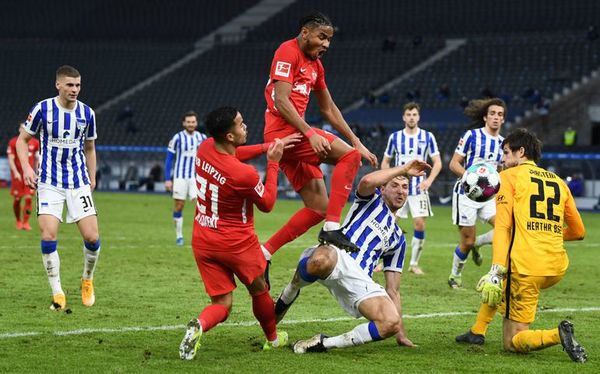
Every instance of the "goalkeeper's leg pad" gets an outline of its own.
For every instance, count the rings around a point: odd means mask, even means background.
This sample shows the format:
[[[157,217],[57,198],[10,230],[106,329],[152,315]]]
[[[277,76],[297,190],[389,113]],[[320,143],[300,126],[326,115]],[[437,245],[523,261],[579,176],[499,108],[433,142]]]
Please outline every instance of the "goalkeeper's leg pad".
[[[470,330],[464,334],[456,336],[455,340],[459,343],[464,343],[476,345],[483,345],[485,342],[485,336],[483,335],[475,334]]]
[[[563,320],[558,326],[559,333],[561,344],[564,350],[573,361],[581,363],[585,363],[587,360],[587,355],[584,348],[575,340],[574,331],[574,327],[572,323],[567,320]]]

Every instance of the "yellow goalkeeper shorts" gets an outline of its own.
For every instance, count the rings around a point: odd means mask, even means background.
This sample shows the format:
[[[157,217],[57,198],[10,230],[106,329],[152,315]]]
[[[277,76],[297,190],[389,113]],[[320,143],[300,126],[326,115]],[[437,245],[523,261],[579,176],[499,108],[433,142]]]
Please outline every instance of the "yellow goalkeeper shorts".
[[[499,307],[499,311],[504,317],[513,321],[524,323],[530,323],[534,321],[541,288],[546,289],[556,284],[563,278],[564,274],[556,276],[531,276],[512,273],[509,280],[504,281],[503,300]],[[510,285],[509,292],[505,289]]]

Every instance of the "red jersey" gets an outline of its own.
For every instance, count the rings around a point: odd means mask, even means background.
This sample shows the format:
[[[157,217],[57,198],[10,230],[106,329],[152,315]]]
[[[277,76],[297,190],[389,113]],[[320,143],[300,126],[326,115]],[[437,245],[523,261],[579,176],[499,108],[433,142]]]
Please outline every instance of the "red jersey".
[[[280,119],[283,119],[274,104],[274,89],[275,81],[282,81],[290,83],[292,86],[290,101],[297,111],[299,115],[303,118],[309,101],[309,97],[312,90],[322,90],[327,88],[325,81],[325,75],[323,65],[319,59],[315,60],[310,59],[301,51],[296,38],[283,42],[275,52],[271,66],[269,80],[265,89],[265,97],[267,104],[267,111]],[[265,125],[265,133],[274,130],[271,126],[280,126],[281,121],[267,121]],[[292,125],[286,124],[294,130],[292,131],[298,131]]]
[[[7,149],[7,155],[14,155],[15,159],[14,159],[17,170],[22,174],[23,172],[20,161],[18,157],[16,147],[18,136],[14,136],[9,142]],[[28,149],[29,163],[33,168],[35,165],[35,160],[39,151],[39,142],[36,138],[32,138],[28,143]]]
[[[262,211],[270,211],[274,205],[277,193],[277,172],[279,166],[277,162],[269,161],[267,167],[266,180],[264,186],[257,171],[253,166],[241,162],[236,156],[219,152],[216,148],[214,138],[209,138],[198,146],[196,158],[196,181],[198,189],[198,195],[196,213],[193,229],[192,245],[195,249],[208,250],[226,250],[230,248],[239,248],[258,243],[258,239],[254,231],[253,208],[253,203]]]

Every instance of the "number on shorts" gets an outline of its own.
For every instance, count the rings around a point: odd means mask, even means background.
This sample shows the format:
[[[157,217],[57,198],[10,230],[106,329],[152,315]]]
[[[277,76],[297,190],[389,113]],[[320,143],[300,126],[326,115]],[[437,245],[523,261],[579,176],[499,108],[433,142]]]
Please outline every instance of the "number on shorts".
[[[83,206],[83,209],[86,210],[92,207],[93,207],[91,196],[87,195],[89,196],[80,196]]]

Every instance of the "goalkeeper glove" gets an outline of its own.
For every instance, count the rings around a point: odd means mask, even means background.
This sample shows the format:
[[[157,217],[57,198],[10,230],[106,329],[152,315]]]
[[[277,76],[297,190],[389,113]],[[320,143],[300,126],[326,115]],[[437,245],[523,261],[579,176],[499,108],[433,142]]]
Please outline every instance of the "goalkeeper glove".
[[[503,287],[502,283],[503,277],[507,270],[501,265],[493,264],[491,269],[488,273],[482,277],[478,283],[476,290],[481,293],[481,302],[487,304],[491,307],[495,307],[502,301],[502,291]]]

